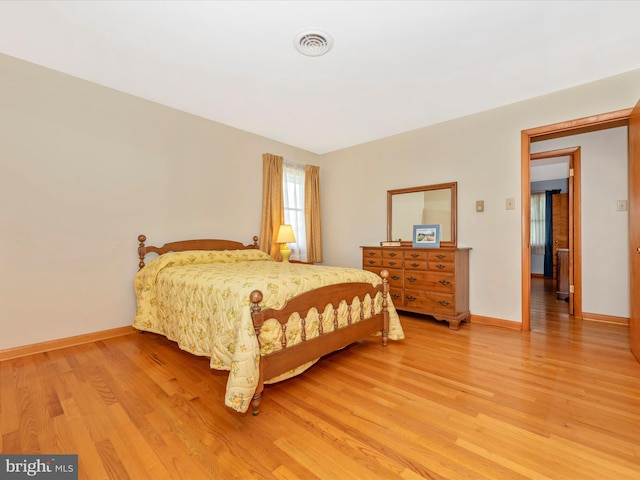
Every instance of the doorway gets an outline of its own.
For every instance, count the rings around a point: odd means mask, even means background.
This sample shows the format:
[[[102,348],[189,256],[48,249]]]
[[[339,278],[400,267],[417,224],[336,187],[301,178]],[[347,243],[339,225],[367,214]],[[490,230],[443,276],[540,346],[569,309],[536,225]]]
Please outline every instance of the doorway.
[[[571,316],[582,317],[582,258],[581,217],[581,147],[570,147],[534,153],[530,154],[530,185],[549,185],[549,183],[535,183],[536,180],[558,178],[566,179],[565,187],[558,189],[565,192],[551,195],[553,204],[553,242],[550,246],[552,253],[544,270],[552,270],[551,280],[544,278],[544,282],[550,284],[544,289],[537,288],[532,291],[539,293],[553,289],[556,291],[555,299],[567,302],[566,313]],[[552,295],[545,295],[541,297],[558,304]],[[530,263],[531,271],[539,271],[539,264],[536,268]],[[532,263],[536,256],[532,255]],[[565,183],[560,182],[556,187]],[[538,305],[542,299],[538,299]]]
[[[531,142],[590,132],[627,125],[631,114],[631,108],[618,111],[550,125],[522,131],[521,136],[521,189],[522,247],[522,331],[531,331],[531,299],[530,232],[530,178]],[[581,273],[575,270],[576,265],[574,263],[574,285],[581,280]],[[581,298],[575,298],[575,293],[581,294],[581,288],[574,290],[574,301],[581,306]],[[581,230],[578,225],[574,225],[574,232]],[[576,246],[574,237],[574,260],[576,257]],[[581,217],[576,215],[574,211],[574,220]]]

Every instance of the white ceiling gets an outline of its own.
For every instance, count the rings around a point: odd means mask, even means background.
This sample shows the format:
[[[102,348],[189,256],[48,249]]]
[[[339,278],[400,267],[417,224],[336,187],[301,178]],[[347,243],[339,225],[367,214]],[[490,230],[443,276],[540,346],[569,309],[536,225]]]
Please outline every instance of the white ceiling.
[[[324,153],[640,68],[640,1],[280,1],[0,1],[0,52],[317,153]],[[323,57],[306,57],[294,50],[293,39],[300,31],[310,27],[320,28],[333,36],[334,48]]]
[[[568,178],[569,174],[569,156],[563,157],[555,157],[543,159],[540,159],[530,162],[530,182],[534,182]]]

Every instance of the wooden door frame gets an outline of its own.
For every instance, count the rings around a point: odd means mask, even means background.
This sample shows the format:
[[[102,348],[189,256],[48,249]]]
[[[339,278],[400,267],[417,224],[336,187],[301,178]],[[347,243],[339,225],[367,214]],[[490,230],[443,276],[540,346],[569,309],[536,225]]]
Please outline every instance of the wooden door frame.
[[[569,314],[582,318],[582,289],[581,210],[581,147],[577,146],[530,154],[530,162],[543,159],[563,157],[569,157],[569,186],[568,190],[569,202],[568,235],[569,261],[569,285],[574,285],[574,292],[569,292]],[[530,222],[530,217],[526,220]],[[573,175],[570,174],[573,169]]]
[[[616,111],[543,126],[521,131],[521,248],[522,314],[521,331],[530,331],[531,287],[530,247],[530,146],[532,141],[538,141],[591,132],[609,128],[628,125],[632,108]],[[574,274],[574,282],[578,280]]]
[[[640,287],[640,222],[633,220],[638,218],[638,212],[640,205],[640,99],[632,110],[629,122],[628,135],[629,175],[628,181],[629,197],[629,248],[630,270],[630,319],[629,331],[631,352],[640,363],[640,300],[636,294]]]

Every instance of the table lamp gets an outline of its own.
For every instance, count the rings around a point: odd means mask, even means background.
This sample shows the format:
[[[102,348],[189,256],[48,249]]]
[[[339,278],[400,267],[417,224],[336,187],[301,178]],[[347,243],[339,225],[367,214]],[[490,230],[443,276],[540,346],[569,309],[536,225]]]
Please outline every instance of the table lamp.
[[[277,237],[276,242],[282,244],[280,252],[283,262],[289,262],[291,252],[287,244],[296,242],[292,226],[286,224],[280,226]]]

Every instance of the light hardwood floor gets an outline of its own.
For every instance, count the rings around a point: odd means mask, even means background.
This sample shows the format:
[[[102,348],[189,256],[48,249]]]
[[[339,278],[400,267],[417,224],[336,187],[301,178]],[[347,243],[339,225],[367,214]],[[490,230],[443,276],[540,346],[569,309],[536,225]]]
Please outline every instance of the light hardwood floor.
[[[150,334],[134,334],[0,363],[0,450],[4,453],[78,453],[80,479],[317,479],[525,479],[616,480],[640,478],[640,366],[629,353],[627,327],[572,320],[561,311],[562,304],[534,302],[531,334],[490,326],[466,323],[459,331],[449,330],[446,324],[403,315],[406,339],[383,348],[376,338],[367,339],[326,358],[298,377],[267,388],[259,417],[237,414],[223,405],[226,374],[209,370],[207,360],[184,353],[162,337]],[[544,293],[544,282],[533,282]]]

